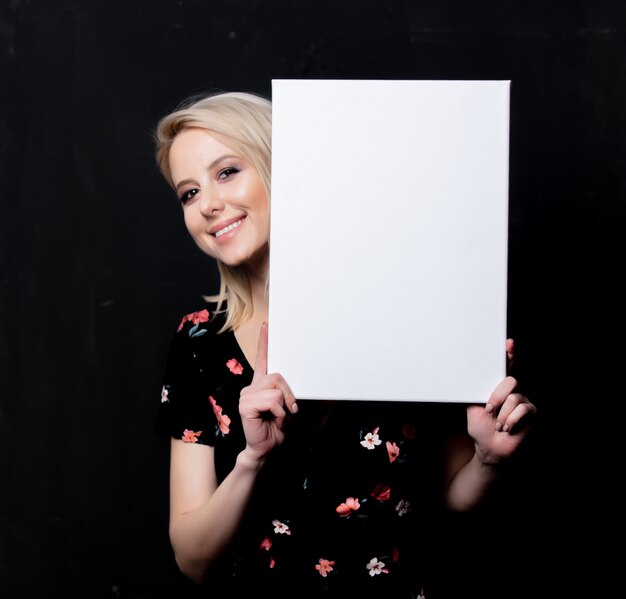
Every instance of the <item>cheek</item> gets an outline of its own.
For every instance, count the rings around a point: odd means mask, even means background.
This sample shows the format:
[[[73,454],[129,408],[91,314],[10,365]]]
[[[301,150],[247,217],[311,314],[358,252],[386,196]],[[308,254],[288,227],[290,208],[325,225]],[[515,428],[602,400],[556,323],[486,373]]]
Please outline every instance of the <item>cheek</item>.
[[[256,190],[255,197],[255,207],[257,211],[261,216],[265,220],[269,221],[269,199],[266,191],[264,185],[259,185]]]
[[[257,212],[260,213],[269,209],[269,201],[265,187],[260,177],[254,175],[242,181],[241,185],[236,191],[236,197],[242,204],[246,204]]]
[[[198,215],[196,211],[190,209],[184,210],[184,220],[186,227],[190,234],[194,235],[200,232],[201,226],[201,218],[198,218]]]
[[[242,181],[240,185],[234,186],[230,189],[228,194],[222,194],[226,196],[221,199],[228,201],[228,199],[235,203],[243,206],[247,205],[249,206],[255,203],[256,191],[255,186],[249,181]]]
[[[184,217],[184,221],[185,225],[189,232],[191,232],[192,228],[192,219],[190,214],[189,211],[185,210],[183,215]]]
[[[269,234],[270,224],[270,219],[269,206],[265,203],[262,210],[262,220],[266,234]]]

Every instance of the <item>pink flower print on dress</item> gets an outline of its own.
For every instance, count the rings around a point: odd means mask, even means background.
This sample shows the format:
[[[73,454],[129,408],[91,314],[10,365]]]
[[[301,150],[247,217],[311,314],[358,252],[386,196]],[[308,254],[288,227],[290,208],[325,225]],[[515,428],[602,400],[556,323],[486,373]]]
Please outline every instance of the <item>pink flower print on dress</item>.
[[[211,404],[216,417],[218,422],[218,426],[220,431],[224,436],[230,432],[229,426],[232,420],[227,415],[223,414],[222,407],[218,405],[213,397],[209,396],[209,401]]]
[[[274,558],[270,558],[270,561],[269,568],[272,569],[275,567],[275,562]]]
[[[395,511],[397,512],[400,517],[408,513],[411,509],[410,503],[404,499],[401,499],[395,507]]]
[[[289,528],[289,526],[276,519],[277,520],[272,520],[272,524],[274,525],[274,532],[277,534],[284,534],[291,535],[291,531]]]
[[[336,511],[340,516],[345,517],[349,516],[360,508],[360,504],[357,498],[352,497],[348,497],[345,502],[336,507]]]
[[[378,435],[378,431],[380,427],[376,427],[372,432],[368,432],[365,436],[365,438],[359,443],[364,447],[369,450],[375,449],[375,446],[380,445],[382,441],[380,439]]]
[[[375,557],[370,560],[366,567],[369,571],[369,575],[372,577],[378,575],[382,573],[389,573],[388,569],[385,568],[385,562],[380,561]]]
[[[169,396],[168,398],[169,390],[164,386],[162,387],[161,398],[161,403],[164,403],[169,402]]]
[[[241,375],[243,372],[243,367],[234,357],[226,362],[226,365],[231,372],[236,375]]]
[[[389,485],[385,485],[379,482],[371,493],[371,496],[375,499],[381,501],[387,501],[390,497],[390,489]]]
[[[316,569],[322,577],[327,577],[328,573],[333,570],[333,565],[335,565],[335,561],[326,559],[320,558],[318,563],[315,567]]]
[[[180,331],[183,327],[186,322],[191,322],[195,325],[209,320],[209,313],[207,309],[195,312],[185,315],[182,319],[177,330]]]
[[[272,545],[272,541],[270,537],[266,536],[262,541],[259,547],[259,548],[264,549],[267,551],[269,551]]]
[[[202,431],[199,431],[195,432],[191,430],[187,429],[185,429],[182,436],[182,441],[189,443],[195,443],[198,441],[198,437],[202,434]]]
[[[399,454],[400,453],[399,448],[395,442],[386,441],[386,446],[389,458],[390,463],[392,463],[398,458]]]

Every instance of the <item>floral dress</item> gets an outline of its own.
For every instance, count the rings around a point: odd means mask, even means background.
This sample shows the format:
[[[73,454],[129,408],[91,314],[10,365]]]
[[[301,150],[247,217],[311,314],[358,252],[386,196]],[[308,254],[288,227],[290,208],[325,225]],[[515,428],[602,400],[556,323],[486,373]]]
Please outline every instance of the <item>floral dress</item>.
[[[235,542],[209,581],[227,579],[250,584],[257,592],[266,581],[273,592],[294,580],[306,583],[308,591],[323,596],[357,596],[374,593],[382,597],[429,597],[429,538],[436,533],[442,512],[443,432],[464,425],[464,411],[455,406],[422,403],[355,401],[325,402],[299,399],[299,411],[290,421],[284,444],[273,453],[260,474],[254,495]],[[157,433],[189,443],[213,445],[218,481],[225,479],[245,443],[238,405],[240,390],[251,382],[253,371],[231,331],[218,333],[224,318],[206,309],[184,316],[171,343],[155,427]]]

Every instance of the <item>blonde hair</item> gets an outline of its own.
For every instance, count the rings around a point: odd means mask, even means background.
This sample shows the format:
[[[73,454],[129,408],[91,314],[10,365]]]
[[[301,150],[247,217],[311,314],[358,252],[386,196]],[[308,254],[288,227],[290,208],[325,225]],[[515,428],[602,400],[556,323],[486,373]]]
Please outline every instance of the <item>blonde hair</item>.
[[[225,92],[190,98],[169,114],[160,119],[155,129],[156,157],[158,167],[170,186],[174,188],[169,165],[169,153],[176,135],[186,128],[202,128],[229,138],[257,170],[270,197],[271,147],[271,101],[259,95],[241,92]],[[217,261],[220,275],[220,289],[216,295],[205,296],[205,300],[217,303],[217,311],[226,311],[226,321],[220,332],[237,327],[251,316],[253,308],[249,277],[243,266],[231,267]]]

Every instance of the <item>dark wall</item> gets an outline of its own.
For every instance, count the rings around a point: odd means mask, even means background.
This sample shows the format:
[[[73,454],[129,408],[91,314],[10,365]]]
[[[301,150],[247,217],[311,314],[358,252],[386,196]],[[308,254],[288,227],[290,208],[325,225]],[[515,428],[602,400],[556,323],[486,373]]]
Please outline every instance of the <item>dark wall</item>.
[[[201,294],[215,289],[215,270],[187,237],[176,201],[154,166],[151,131],[158,118],[189,94],[216,89],[271,93],[271,78],[454,79],[511,79],[510,291],[509,330],[518,342],[520,375],[541,413],[531,447],[508,484],[514,499],[474,525],[442,532],[443,543],[449,542],[450,573],[473,587],[494,578],[505,598],[573,583],[582,596],[592,589],[574,560],[589,548],[579,535],[601,528],[596,519],[611,495],[596,467],[612,449],[602,431],[614,427],[614,402],[624,396],[617,375],[619,294],[617,284],[623,278],[626,183],[626,2],[581,0],[297,0],[0,0],[0,595],[3,599],[148,598],[191,596],[194,590],[176,573],[167,538],[167,445],[151,432],[167,345],[182,314],[199,307]],[[568,565],[556,567],[559,555]]]

